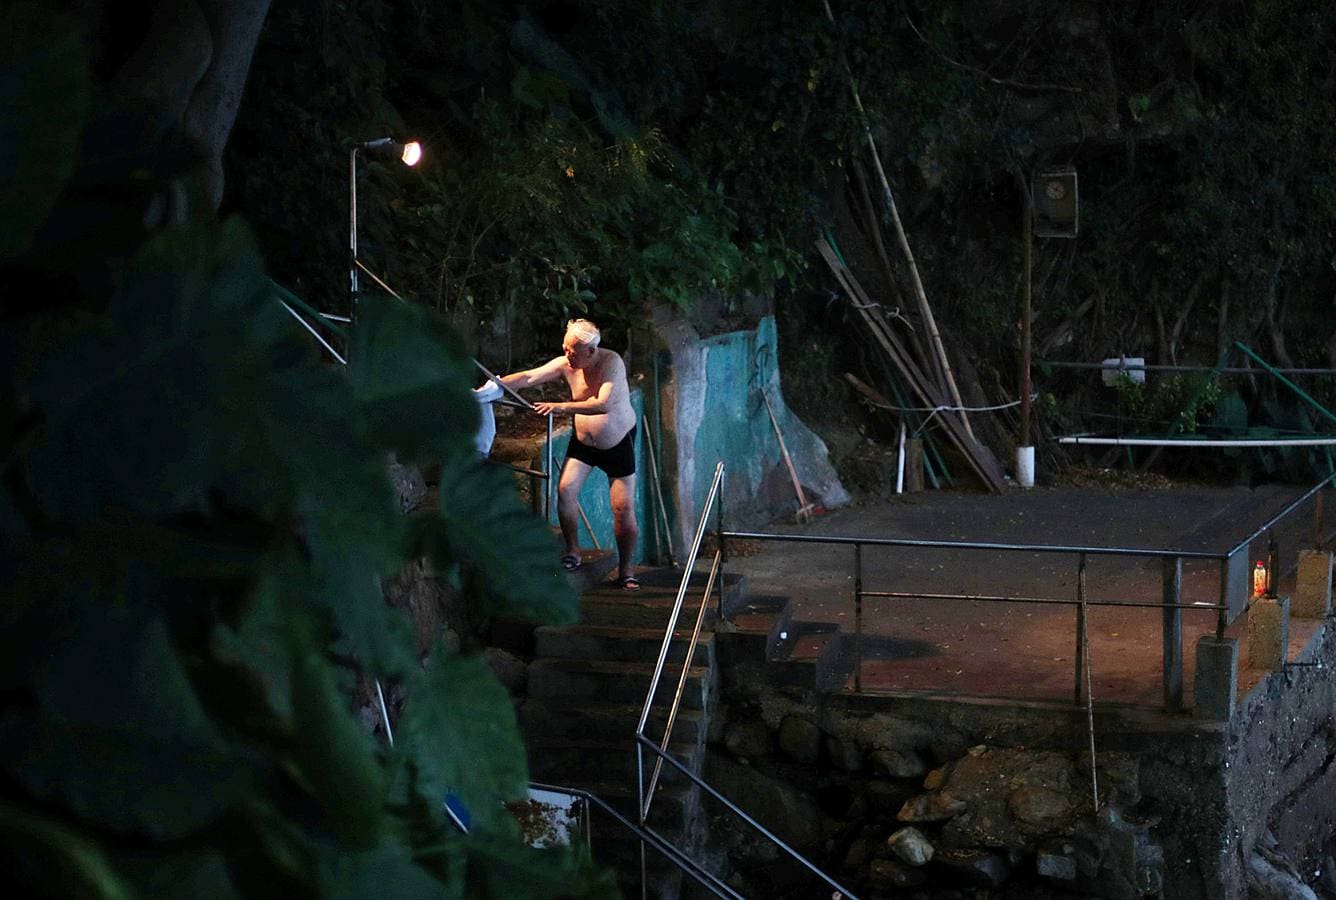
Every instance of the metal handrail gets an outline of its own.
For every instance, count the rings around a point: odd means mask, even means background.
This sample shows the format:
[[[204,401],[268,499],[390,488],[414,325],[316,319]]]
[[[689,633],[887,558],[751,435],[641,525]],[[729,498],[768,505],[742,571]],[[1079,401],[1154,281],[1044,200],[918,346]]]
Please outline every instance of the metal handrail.
[[[1164,669],[1166,705],[1174,709],[1181,705],[1181,624],[1178,619],[1184,609],[1216,612],[1217,618],[1216,637],[1223,637],[1228,624],[1227,575],[1230,560],[1258,537],[1268,532],[1317,494],[1315,541],[1322,542],[1322,490],[1336,482],[1335,472],[1314,485],[1225,552],[1214,552],[1161,548],[1107,547],[853,536],[789,534],[747,531],[720,531],[721,551],[728,539],[795,542],[850,546],[854,548],[855,691],[861,691],[863,600],[867,598],[954,600],[1065,605],[1078,608],[1078,631],[1083,627],[1084,611],[1091,606],[1161,609],[1164,613]],[[1079,590],[1077,599],[902,591],[868,591],[863,588],[862,547],[877,546],[1009,552],[1058,553],[1079,555]],[[1217,561],[1221,564],[1219,603],[1181,603],[1181,579],[1166,583],[1164,600],[1159,603],[1123,600],[1088,600],[1083,591],[1086,556],[1131,557],[1161,560],[1166,567],[1180,567],[1184,559]],[[1082,660],[1076,659],[1077,703],[1081,698]],[[1078,634],[1078,646],[1084,643]]]
[[[718,507],[720,514],[719,534],[723,535],[721,492],[725,468],[723,461],[718,461],[689,552],[684,558],[684,570],[635,733],[637,765],[638,813],[640,828],[664,842],[670,843],[646,824],[664,761],[735,814],[797,862],[805,867],[832,888],[835,896],[857,900],[855,896],[752,817],[697,776],[667,751],[702,627],[709,598],[718,583],[722,611],[722,580],[719,576],[724,558],[722,540],[715,549],[706,585],[682,664],[682,670],[669,711],[661,744],[644,734],[682,612],[690,581],[711,513]],[[644,753],[648,749],[656,758],[650,782],[646,790]],[[641,865],[642,897],[646,886],[645,861],[642,849]],[[739,895],[724,886],[730,897]]]
[[[582,789],[531,782],[529,787],[578,797],[595,806],[612,818],[616,823],[633,833],[643,844],[647,844],[717,897],[744,899],[710,873],[706,871],[675,847],[671,842],[649,829],[636,825],[597,795]]]

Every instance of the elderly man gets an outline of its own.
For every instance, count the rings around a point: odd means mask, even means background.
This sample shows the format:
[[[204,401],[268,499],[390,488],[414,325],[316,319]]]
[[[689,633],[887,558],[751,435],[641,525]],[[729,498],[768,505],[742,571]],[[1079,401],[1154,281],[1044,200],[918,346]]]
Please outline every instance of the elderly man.
[[[558,487],[558,515],[565,546],[562,567],[571,572],[581,565],[578,532],[579,517],[578,496],[592,468],[601,468],[608,477],[615,535],[619,554],[619,584],[629,592],[641,588],[630,566],[638,534],[634,505],[635,487],[635,414],[630,402],[625,364],[617,353],[599,347],[600,331],[591,321],[580,319],[569,321],[563,342],[563,355],[535,368],[501,377],[503,384],[517,390],[564,379],[571,390],[572,401],[534,404],[537,413],[574,414],[574,428]]]

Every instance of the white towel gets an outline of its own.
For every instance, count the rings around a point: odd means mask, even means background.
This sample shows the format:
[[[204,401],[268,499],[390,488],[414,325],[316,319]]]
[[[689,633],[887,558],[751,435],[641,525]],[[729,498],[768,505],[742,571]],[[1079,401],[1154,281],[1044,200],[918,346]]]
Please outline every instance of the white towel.
[[[475,448],[481,456],[486,457],[490,454],[490,450],[496,434],[495,417],[491,403],[503,394],[501,387],[494,382],[489,381],[484,385],[473,390],[480,406],[481,422],[475,437]]]

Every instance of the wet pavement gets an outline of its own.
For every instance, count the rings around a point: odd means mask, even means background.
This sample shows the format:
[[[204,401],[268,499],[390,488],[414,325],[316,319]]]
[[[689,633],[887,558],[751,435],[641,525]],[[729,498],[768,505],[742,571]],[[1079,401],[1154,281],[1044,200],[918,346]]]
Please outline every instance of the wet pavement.
[[[781,522],[751,530],[786,534],[1227,552],[1305,490],[1298,485],[1252,488],[1179,487],[1153,490],[1078,488],[1013,489],[999,494],[931,491],[835,510],[805,525]],[[1075,605],[915,597],[866,597],[863,606],[862,690],[1071,702],[1075,691],[1077,612]],[[863,547],[863,591],[1076,600],[1079,555],[951,548]],[[784,596],[794,603],[795,620],[835,622],[849,635],[855,631],[853,547],[811,543],[744,541],[728,562],[728,570],[745,574],[751,596]],[[1163,614],[1161,609],[1089,607],[1090,687],[1096,702],[1162,705]],[[1160,559],[1090,556],[1086,568],[1086,598],[1091,601],[1160,603],[1162,566]],[[1216,604],[1219,598],[1220,562],[1186,560],[1183,565],[1182,603]],[[1216,629],[1216,612],[1183,610],[1184,701],[1191,704],[1196,641]],[[1276,528],[1283,568],[1293,566],[1297,547],[1312,545],[1313,513],[1309,502]],[[1318,623],[1293,620],[1290,646],[1302,646]],[[1241,641],[1240,695],[1256,677],[1247,674],[1246,641]],[[1251,543],[1252,559],[1265,557],[1265,537]],[[1240,636],[1247,623],[1242,616],[1227,633]]]

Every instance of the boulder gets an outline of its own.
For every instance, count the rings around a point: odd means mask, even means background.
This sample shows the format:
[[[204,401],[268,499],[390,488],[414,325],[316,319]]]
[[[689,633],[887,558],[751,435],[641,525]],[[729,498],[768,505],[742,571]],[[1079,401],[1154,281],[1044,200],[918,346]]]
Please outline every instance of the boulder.
[[[773,744],[771,733],[762,721],[755,719],[746,719],[729,725],[726,729],[723,744],[736,758],[753,759],[768,755],[771,751]]]
[[[893,890],[917,887],[925,883],[927,877],[918,869],[909,867],[892,860],[878,859],[872,861],[869,867],[868,883],[870,888],[878,893],[882,893]]]
[[[945,791],[936,791],[918,795],[906,801],[895,817],[903,822],[939,822],[948,820],[968,810],[968,804]]]
[[[917,779],[923,777],[928,771],[927,764],[917,752],[910,750],[881,749],[873,751],[869,756],[873,770],[894,778]]]
[[[841,740],[832,736],[826,736],[825,741],[826,752],[832,766],[846,772],[860,772],[864,766],[864,757],[861,748],[851,742]]]
[[[710,785],[796,849],[809,850],[821,841],[822,813],[813,798],[785,782],[770,778],[752,767],[740,764],[717,752],[711,752],[707,758],[705,778]],[[761,840],[766,846],[773,846],[769,841]],[[729,831],[751,831],[738,828]]]
[[[813,765],[819,758],[822,739],[822,734],[819,728],[809,720],[797,716],[789,715],[781,721],[778,736],[778,742],[781,752],[795,761]]]
[[[978,850],[960,849],[949,849],[938,852],[934,859],[934,866],[949,872],[955,878],[973,886],[988,888],[996,888],[1005,882],[1010,873],[1006,860],[1001,855]]]
[[[1074,812],[1074,804],[1068,794],[1045,787],[1025,784],[1012,791],[1007,797],[1007,809],[1018,822],[1035,830],[1046,831],[1055,831],[1066,828],[1071,824]]]
[[[901,829],[891,834],[886,843],[893,853],[903,862],[916,867],[923,866],[933,858],[934,852],[934,847],[918,829],[911,826]]]

